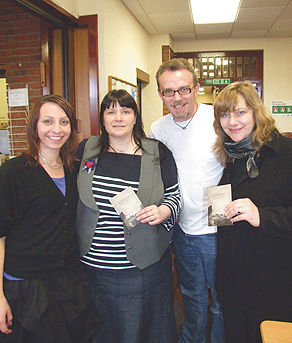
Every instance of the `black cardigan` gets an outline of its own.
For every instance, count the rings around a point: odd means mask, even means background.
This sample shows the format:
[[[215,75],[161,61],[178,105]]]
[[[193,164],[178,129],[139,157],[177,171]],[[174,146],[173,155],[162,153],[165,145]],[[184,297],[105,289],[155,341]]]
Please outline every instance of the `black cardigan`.
[[[228,227],[218,227],[218,249],[216,285],[219,299],[222,303],[232,300],[242,304],[247,308],[259,308],[288,313],[292,313],[292,174],[292,140],[280,135],[274,137],[273,141],[263,146],[256,160],[260,175],[254,179],[248,178],[245,167],[242,174],[232,186],[232,194],[233,200],[241,198],[250,198],[259,209],[260,219],[260,228],[255,228],[245,221],[238,222]],[[238,164],[238,160],[234,163],[229,163],[224,173],[220,184],[230,183],[233,170]]]
[[[72,173],[65,169],[66,187],[66,196],[64,197],[51,178],[41,166],[31,167],[22,155],[5,163],[0,169],[0,237],[6,236],[4,269],[8,274],[18,277],[29,279],[38,279],[50,274],[51,272],[60,271],[65,267],[69,267],[78,262],[78,242],[75,229],[77,198],[76,171]]]

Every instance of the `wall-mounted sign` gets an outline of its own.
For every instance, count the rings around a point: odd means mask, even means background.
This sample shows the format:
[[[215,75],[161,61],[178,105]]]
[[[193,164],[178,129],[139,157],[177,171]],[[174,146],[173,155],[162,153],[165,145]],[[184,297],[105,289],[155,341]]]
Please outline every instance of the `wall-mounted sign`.
[[[232,83],[232,79],[228,78],[224,79],[205,79],[205,85],[219,85],[228,84]]]
[[[6,78],[0,78],[0,129],[6,128],[8,121],[8,114],[7,95],[7,87]]]
[[[275,100],[273,101],[272,102],[272,114],[275,115],[292,115],[292,101],[279,100]]]
[[[28,89],[26,88],[21,88],[19,89],[9,89],[8,92],[8,103],[9,107],[17,107],[28,106],[29,103],[28,98]]]
[[[134,98],[137,103],[138,101],[138,91],[137,86],[133,84],[118,78],[116,77],[110,76],[108,77],[109,87],[109,91],[113,90],[114,89],[123,89],[127,91]]]

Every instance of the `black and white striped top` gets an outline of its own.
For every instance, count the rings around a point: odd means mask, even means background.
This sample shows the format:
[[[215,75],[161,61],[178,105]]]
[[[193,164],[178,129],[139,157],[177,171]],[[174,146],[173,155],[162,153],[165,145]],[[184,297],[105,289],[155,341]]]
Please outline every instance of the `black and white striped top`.
[[[108,200],[129,186],[137,193],[139,183],[141,160],[141,156],[137,155],[108,153],[105,156],[99,157],[92,183],[93,196],[100,211],[99,219],[96,228],[92,244],[89,252],[81,258],[82,262],[95,267],[109,269],[121,269],[134,268],[135,266],[127,260],[125,245],[123,223],[111,204]],[[167,231],[172,228],[177,218],[180,208],[180,195],[177,177],[176,167],[171,153],[168,149],[166,155],[161,161],[161,172],[165,190],[163,204],[169,206],[172,213],[170,218],[162,223]]]

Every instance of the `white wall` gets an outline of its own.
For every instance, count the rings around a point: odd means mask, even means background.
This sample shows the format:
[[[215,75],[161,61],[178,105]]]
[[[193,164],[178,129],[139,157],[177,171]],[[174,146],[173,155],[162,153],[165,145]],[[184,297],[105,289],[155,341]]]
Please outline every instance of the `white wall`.
[[[136,20],[120,0],[99,0],[95,1],[85,0],[78,0],[79,10],[80,15],[98,14],[98,38],[99,60],[99,73],[100,83],[99,87],[101,99],[108,91],[108,76],[114,76],[136,85],[136,67],[146,72],[149,68],[148,61],[148,57],[145,53],[149,45],[149,35]]]
[[[150,48],[147,52],[149,59],[150,68],[149,70],[150,78],[150,82],[143,90],[143,99],[142,114],[145,132],[148,133],[152,122],[158,119],[162,116],[163,112],[163,104],[161,100],[158,95],[156,81],[155,76],[158,68],[162,62],[162,45],[168,45],[172,47],[173,43],[168,34],[162,35],[150,35]]]
[[[197,51],[195,52],[212,51],[239,50],[263,50],[263,69],[264,80],[263,87],[263,96],[264,104],[271,113],[272,107],[271,109],[272,100],[288,100],[292,101],[292,85],[290,80],[292,79],[292,65],[290,61],[292,54],[292,38],[279,38],[277,39],[254,39],[232,40],[197,41],[177,42],[174,43],[174,52],[182,52]],[[283,131],[292,131],[292,116],[275,116],[278,127]]]
[[[150,84],[143,88],[142,99],[142,114],[146,133],[147,133],[153,120],[158,119],[162,114],[162,103],[157,94],[155,79],[155,73],[161,62],[161,45],[171,45],[171,41],[168,35],[149,35],[144,29],[136,20],[120,0],[58,0],[59,5],[77,17],[84,15],[98,14],[98,39],[99,61],[99,83],[100,101],[108,91],[108,76],[114,76],[136,85],[136,67],[150,75]]]
[[[271,111],[271,100],[292,100],[291,84],[292,74],[292,65],[290,61],[292,54],[292,38],[272,39],[259,39],[196,41],[173,42],[167,34],[161,35],[149,35],[136,20],[120,0],[57,0],[59,5],[77,17],[83,15],[98,14],[98,37],[99,59],[99,87],[101,100],[108,90],[108,76],[114,76],[136,85],[136,67],[150,75],[150,84],[143,88],[142,99],[142,114],[146,132],[148,131],[151,123],[162,115],[162,103],[157,94],[157,88],[155,78],[156,71],[161,63],[162,45],[170,45],[175,52],[191,52],[237,50],[264,50],[264,73],[263,96],[265,106]],[[284,131],[292,131],[292,117],[280,116],[275,116],[279,128]]]

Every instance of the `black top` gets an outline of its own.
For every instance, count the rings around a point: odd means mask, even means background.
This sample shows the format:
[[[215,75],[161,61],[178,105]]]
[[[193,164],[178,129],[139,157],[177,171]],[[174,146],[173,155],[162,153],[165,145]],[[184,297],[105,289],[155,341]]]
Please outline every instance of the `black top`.
[[[51,178],[41,166],[31,167],[23,155],[21,155],[5,163],[0,169],[0,237],[6,237],[4,271],[13,276],[29,279],[41,278],[53,272],[59,271],[78,263],[78,242],[75,230],[76,209],[77,203],[76,170],[72,173],[65,169],[66,187],[66,196],[64,196]]]
[[[251,309],[263,309],[271,311],[291,312],[292,304],[292,163],[292,140],[281,135],[274,137],[272,141],[262,147],[259,155],[255,160],[260,173],[254,180],[248,177],[246,170],[238,160],[228,164],[220,184],[232,183],[232,199],[249,198],[258,207],[260,216],[260,224],[258,228],[253,227],[246,221],[240,221],[229,227],[218,227],[217,237],[218,241],[216,286],[218,293],[218,298],[222,303],[233,300]],[[233,178],[236,172],[237,177]]]

